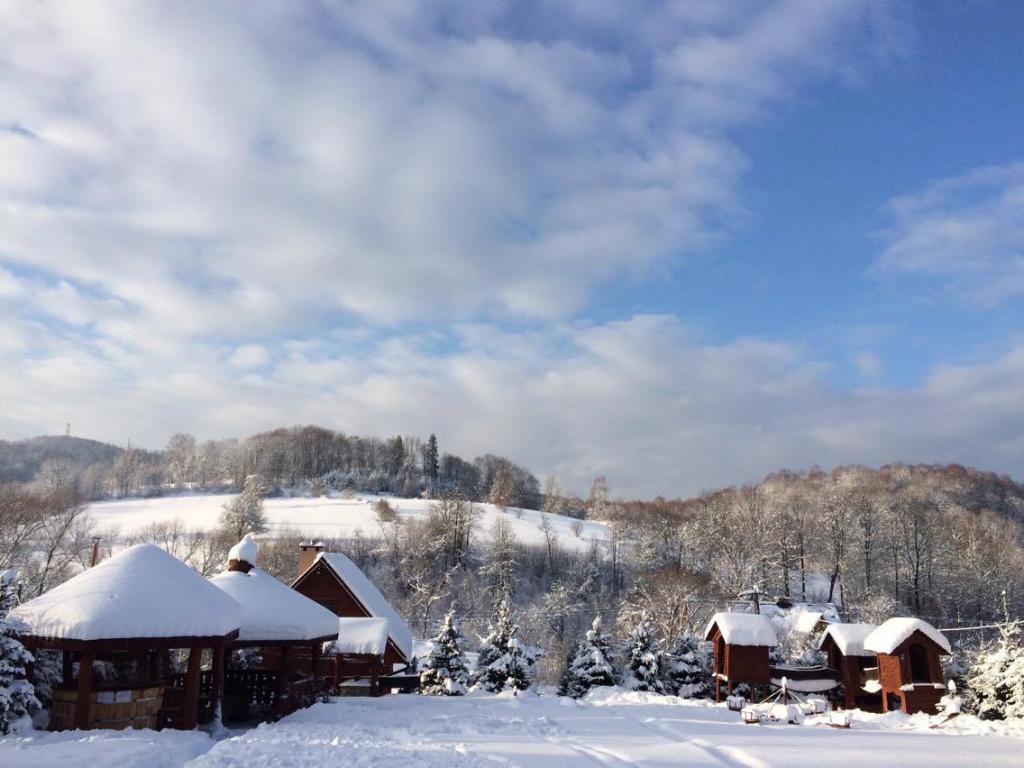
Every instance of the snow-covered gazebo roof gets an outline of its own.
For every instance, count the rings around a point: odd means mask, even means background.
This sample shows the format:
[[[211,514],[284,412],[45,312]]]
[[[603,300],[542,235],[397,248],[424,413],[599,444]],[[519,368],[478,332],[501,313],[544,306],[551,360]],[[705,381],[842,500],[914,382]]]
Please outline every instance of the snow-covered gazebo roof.
[[[915,632],[920,632],[935,643],[947,654],[951,652],[951,647],[946,637],[929,623],[921,619],[909,617],[896,617],[886,621],[865,638],[864,647],[868,650],[882,654],[891,654]]]
[[[338,637],[331,645],[331,651],[344,654],[382,656],[385,652],[389,636],[388,619],[380,618],[342,617],[337,619],[339,628]]]
[[[778,644],[776,634],[771,622],[767,617],[759,614],[751,614],[724,612],[718,612],[713,616],[706,629],[704,639],[710,639],[712,629],[716,626],[727,644],[732,645],[773,647]]]
[[[222,637],[238,630],[243,614],[237,602],[181,561],[155,545],[141,544],[126,549],[38,597],[15,608],[10,615],[26,624],[32,637],[71,641],[92,641],[155,638],[199,638]]]
[[[356,564],[343,554],[320,552],[315,562],[322,560],[333,570],[371,617],[386,619],[389,637],[399,651],[407,658],[412,657],[412,633],[409,627],[379,590]]]
[[[829,636],[844,656],[870,657],[875,655],[875,652],[866,648],[865,643],[866,638],[877,629],[877,625],[864,623],[842,623],[838,624],[829,624],[819,641],[818,646],[820,650]]]
[[[338,617],[330,611],[257,568],[253,568],[247,572],[236,570],[226,571],[209,580],[211,584],[238,603],[241,608],[239,643],[256,642],[294,642],[324,640],[338,636]]]

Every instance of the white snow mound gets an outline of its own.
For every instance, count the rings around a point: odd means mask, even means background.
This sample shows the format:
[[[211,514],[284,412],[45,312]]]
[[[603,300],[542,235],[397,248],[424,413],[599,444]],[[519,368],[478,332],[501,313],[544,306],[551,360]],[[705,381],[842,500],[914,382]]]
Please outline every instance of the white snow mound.
[[[257,564],[258,551],[258,546],[254,536],[248,533],[243,539],[236,544],[230,549],[228,559],[248,563],[254,566]]]
[[[384,618],[366,618],[342,617],[337,620],[339,624],[338,639],[331,644],[331,651],[344,654],[383,655],[386,649],[389,633],[388,621]]]
[[[951,653],[951,647],[945,636],[930,624],[920,619],[908,617],[900,617],[887,620],[868,636],[864,641],[865,648],[876,653],[890,654],[918,630],[939,645],[947,653]]]
[[[704,639],[709,639],[712,628],[717,625],[726,643],[731,645],[762,646],[775,647],[778,643],[775,631],[770,620],[763,615],[725,612],[718,612],[713,616],[706,629]]]
[[[241,608],[239,641],[298,641],[319,639],[336,635],[338,629],[337,618],[334,613],[257,568],[245,573],[238,571],[226,571],[210,579],[211,584],[236,601]]]
[[[867,649],[864,644],[867,637],[877,629],[877,625],[864,623],[850,623],[846,624],[832,624],[828,626],[819,641],[818,648],[822,647],[826,637],[831,637],[844,656],[868,657],[875,656],[875,652]]]
[[[222,636],[240,628],[242,613],[238,603],[181,561],[154,545],[141,544],[126,549],[38,597],[14,609],[10,615],[26,624],[31,634],[43,637],[83,640],[159,637],[199,637]]]

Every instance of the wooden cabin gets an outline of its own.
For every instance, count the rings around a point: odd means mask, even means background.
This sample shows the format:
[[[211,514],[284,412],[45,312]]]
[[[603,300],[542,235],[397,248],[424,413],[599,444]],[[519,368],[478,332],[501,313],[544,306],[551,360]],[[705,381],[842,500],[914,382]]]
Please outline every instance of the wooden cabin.
[[[236,602],[182,562],[154,545],[133,546],[15,609],[10,614],[27,628],[19,638],[31,652],[49,648],[62,653],[63,680],[54,690],[49,726],[51,730],[106,728],[191,728],[215,716],[223,687],[223,660],[230,644],[238,635],[242,611]],[[188,650],[186,670],[178,675],[171,669],[170,652],[175,649]],[[200,691],[204,650],[211,657],[213,673],[206,691]],[[105,660],[116,675],[100,681],[94,674],[94,662]]]
[[[886,712],[898,709],[907,713],[924,712],[935,715],[938,704],[946,689],[943,679],[941,656],[951,653],[949,641],[934,627],[921,619],[902,617],[887,620],[864,639],[865,649],[876,653],[878,662],[878,680],[882,697],[882,709]]]
[[[306,543],[300,545],[299,574],[292,588],[343,618],[377,618],[386,620],[388,634],[383,660],[384,673],[388,674],[398,667],[406,667],[412,659],[412,631],[392,606],[358,566],[343,554],[323,552],[323,545]]]
[[[842,684],[842,705],[848,709],[858,708],[870,711],[881,709],[881,699],[877,690],[877,658],[874,652],[865,648],[864,641],[878,627],[872,623],[829,624],[818,642],[818,648],[827,655],[827,666],[837,673]]]
[[[238,637],[231,649],[256,649],[258,664],[243,667],[233,661],[235,654],[228,654],[225,673],[224,720],[268,719],[280,717],[314,701],[319,688],[317,676],[317,661],[322,645],[337,638],[339,621],[334,614],[256,567],[257,547],[255,540],[248,536],[231,550],[227,570],[211,579],[211,583],[238,603],[242,611]]]
[[[770,668],[769,659],[770,649],[777,645],[776,633],[769,619],[763,615],[721,612],[714,614],[703,637],[713,645],[713,672],[716,700],[721,701],[721,684],[725,682],[727,695],[731,695],[736,685],[745,684],[750,687],[750,700],[757,701],[762,697],[770,682]]]

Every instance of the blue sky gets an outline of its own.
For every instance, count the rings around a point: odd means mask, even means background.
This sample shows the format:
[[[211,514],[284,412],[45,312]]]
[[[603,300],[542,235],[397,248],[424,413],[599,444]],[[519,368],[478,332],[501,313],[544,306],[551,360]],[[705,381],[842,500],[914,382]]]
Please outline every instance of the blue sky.
[[[399,2],[199,3],[17,4],[0,0],[0,436],[13,438],[71,428],[80,435],[157,447],[178,430],[209,439],[307,421],[359,434],[438,433],[443,448],[467,455],[498,451],[579,491],[601,472],[622,495],[682,494],[755,479],[771,470],[853,462],[956,461],[1021,476],[1024,441],[1024,145],[1023,9],[1014,2],[896,3],[879,0],[737,0],[733,2],[455,2],[420,7]]]

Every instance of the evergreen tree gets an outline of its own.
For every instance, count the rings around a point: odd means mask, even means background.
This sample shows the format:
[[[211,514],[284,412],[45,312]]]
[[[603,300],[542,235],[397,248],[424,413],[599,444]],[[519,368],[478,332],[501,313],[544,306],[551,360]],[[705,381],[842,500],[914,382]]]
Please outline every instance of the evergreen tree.
[[[423,472],[424,476],[428,481],[432,490],[436,486],[439,474],[439,455],[438,442],[435,434],[432,433],[422,448]]]
[[[9,733],[33,711],[41,706],[27,678],[27,666],[33,663],[33,657],[18,639],[17,633],[25,629],[24,625],[8,617],[9,610],[14,607],[15,591],[15,575],[13,571],[0,572],[0,736]]]
[[[999,625],[999,637],[981,648],[967,676],[968,692],[967,699],[968,707],[982,719],[999,720],[1024,717],[1024,650],[1019,622],[1006,621]]]
[[[563,677],[558,690],[559,694],[579,698],[586,694],[591,688],[601,686],[615,686],[618,676],[611,660],[612,656],[610,642],[601,629],[601,618],[599,614],[595,619],[584,640],[580,641]]]
[[[672,653],[672,659],[667,665],[665,682],[668,691],[675,695],[686,698],[706,698],[710,692],[710,685],[709,681],[711,672],[709,655],[697,636],[687,633],[680,637]]]
[[[534,682],[536,662],[543,654],[539,648],[523,643],[518,637],[514,637],[510,640],[508,654],[497,663],[501,664],[504,660],[507,681],[506,685],[516,692],[528,690]]]
[[[627,685],[631,690],[658,693],[664,693],[664,688],[660,677],[663,654],[649,622],[645,615],[630,634],[627,644]]]
[[[476,669],[473,682],[492,692],[502,691],[507,680],[507,671],[502,663],[496,664],[508,655],[511,641],[516,631],[516,627],[510,618],[509,599],[508,594],[503,594],[496,605],[495,614],[479,650]]]
[[[433,639],[433,646],[425,667],[420,676],[420,692],[425,695],[464,695],[467,691],[469,676],[464,653],[461,647],[462,636],[454,616],[454,611],[449,611],[443,620],[437,634]]]

